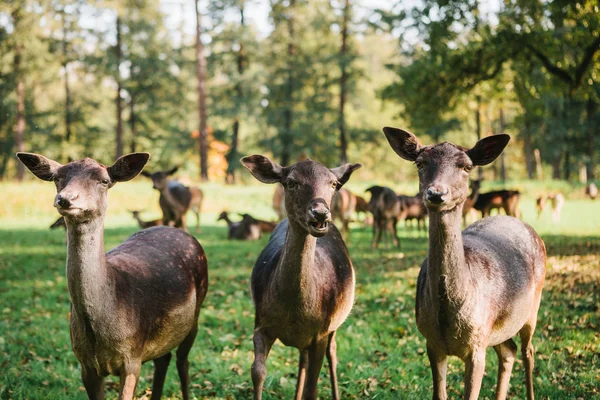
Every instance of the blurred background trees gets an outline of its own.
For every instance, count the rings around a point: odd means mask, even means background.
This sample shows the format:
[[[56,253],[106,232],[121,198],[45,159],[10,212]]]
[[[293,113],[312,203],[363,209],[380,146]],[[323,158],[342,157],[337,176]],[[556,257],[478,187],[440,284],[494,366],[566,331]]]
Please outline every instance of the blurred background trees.
[[[432,141],[448,140],[469,146],[480,137],[505,131],[513,136],[513,145],[491,173],[495,179],[544,178],[583,180],[596,178],[599,172],[600,140],[597,136],[600,119],[600,12],[597,1],[486,0],[421,0],[414,2],[351,0],[136,0],[92,2],[80,0],[11,0],[0,3],[0,179],[23,178],[23,171],[13,157],[15,151],[39,151],[61,161],[88,156],[111,162],[115,156],[132,151],[151,151],[153,167],[180,165],[191,175],[207,178],[235,183],[240,155],[255,152],[267,153],[284,165],[308,156],[330,165],[358,160],[367,166],[360,172],[366,180],[385,174],[401,180],[415,173],[396,162],[383,143],[382,125],[403,126]],[[196,6],[201,20],[196,27]]]

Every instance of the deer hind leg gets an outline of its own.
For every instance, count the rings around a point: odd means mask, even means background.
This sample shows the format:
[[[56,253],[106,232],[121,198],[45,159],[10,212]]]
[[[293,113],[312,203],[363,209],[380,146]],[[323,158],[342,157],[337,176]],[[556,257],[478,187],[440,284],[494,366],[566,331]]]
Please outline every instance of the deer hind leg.
[[[181,382],[182,398],[185,400],[189,400],[189,387],[190,385],[189,366],[188,356],[191,349],[195,340],[197,333],[197,327],[195,327],[181,343],[178,347],[176,353],[177,359],[176,363],[179,377]]]
[[[304,349],[300,351],[300,355],[298,373],[298,378],[296,387],[295,400],[301,400],[306,379],[307,368],[308,364],[308,350]]]
[[[82,380],[88,396],[89,400],[104,400],[104,378],[98,374],[94,368],[89,368],[81,364]]]
[[[534,360],[534,348],[532,342],[532,338],[535,328],[537,313],[537,309],[535,315],[534,313],[533,321],[524,326],[519,333],[521,340],[521,351],[523,359],[525,373],[525,377],[527,396],[527,400],[533,400],[534,398],[533,376]]]
[[[466,368],[465,375],[465,385],[464,383],[465,390],[464,399],[469,400],[477,400],[480,392],[483,377],[485,369],[485,360],[486,352],[485,354],[486,347],[474,349],[470,356],[467,357],[465,361]]]
[[[400,241],[397,232],[397,225],[398,221],[397,218],[391,218],[389,222],[389,229],[392,236],[392,241],[395,246],[399,248],[400,248]]]
[[[339,391],[337,379],[337,346],[335,337],[336,333],[335,331],[329,335],[328,344],[326,350],[326,356],[328,361],[330,378],[332,391],[332,400],[339,400]]]
[[[308,352],[309,354],[307,377],[304,389],[304,394],[303,398],[307,400],[317,400],[319,374],[322,366],[329,340],[329,336],[319,340],[315,339],[309,348]]]
[[[512,338],[500,344],[493,347],[496,352],[499,360],[498,379],[496,391],[496,400],[502,400],[506,399],[511,374],[514,363],[517,350],[517,347]]]
[[[135,394],[135,390],[138,382],[141,368],[141,363],[139,360],[135,361],[132,360],[127,364],[123,367],[120,376],[120,389],[119,400],[132,400]]]
[[[431,367],[433,379],[433,400],[447,400],[446,385],[447,363],[447,358],[446,354],[438,352],[429,346],[427,346],[427,353]]]
[[[254,400],[260,400],[262,397],[262,391],[267,372],[266,365],[266,360],[274,341],[259,329],[255,329],[253,340],[254,342],[254,361],[251,368],[251,373],[254,389]]]
[[[169,364],[172,356],[170,352],[164,355],[164,356],[154,359],[154,375],[153,380],[151,400],[158,399],[162,396],[162,392]]]
[[[371,247],[373,248],[377,248],[380,240],[381,240],[381,233],[382,235],[381,228],[381,222],[379,218],[374,217],[373,222],[373,234]]]

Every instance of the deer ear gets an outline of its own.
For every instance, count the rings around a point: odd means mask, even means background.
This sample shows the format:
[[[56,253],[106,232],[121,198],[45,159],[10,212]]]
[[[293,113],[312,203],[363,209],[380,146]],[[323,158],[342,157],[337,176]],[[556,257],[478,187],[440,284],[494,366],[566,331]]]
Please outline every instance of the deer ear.
[[[178,171],[179,167],[180,166],[176,166],[174,167],[170,170],[166,172],[167,176],[175,174]]]
[[[415,135],[407,131],[401,129],[389,127],[384,127],[383,131],[392,149],[402,158],[409,161],[415,161],[418,156],[419,149],[422,147]]]
[[[510,136],[506,134],[499,134],[495,135],[489,136],[478,141],[474,147],[466,151],[466,153],[472,161],[474,165],[478,165],[480,166],[489,164],[495,160],[502,152],[510,140]]]
[[[250,156],[243,157],[240,161],[250,172],[255,178],[264,183],[276,183],[281,181],[283,177],[283,167],[264,156],[255,154]]]
[[[149,153],[130,153],[132,154],[125,155],[121,157],[111,166],[107,168],[108,174],[113,182],[121,182],[128,181],[136,177],[142,170],[149,159],[150,155]]]
[[[345,164],[342,166],[329,169],[336,177],[338,182],[336,190],[338,190],[347,182],[354,171],[362,167],[362,164],[358,163],[352,164]]]
[[[37,177],[42,180],[48,181],[52,181],[55,174],[62,164],[38,154],[23,152],[18,152],[16,155],[19,160]]]

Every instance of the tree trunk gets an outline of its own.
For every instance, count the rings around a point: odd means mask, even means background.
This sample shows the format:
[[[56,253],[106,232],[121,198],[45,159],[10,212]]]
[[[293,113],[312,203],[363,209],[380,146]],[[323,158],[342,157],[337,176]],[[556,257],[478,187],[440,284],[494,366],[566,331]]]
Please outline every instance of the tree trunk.
[[[227,184],[235,184],[235,170],[237,169],[238,161],[239,132],[240,126],[240,110],[243,99],[243,90],[241,80],[246,67],[247,57],[244,42],[240,39],[239,48],[236,56],[238,75],[238,81],[235,86],[235,90],[237,98],[235,105],[236,113],[232,127],[232,137],[230,150],[227,156],[227,171],[225,180]],[[244,0],[240,1],[240,26],[242,33],[242,38],[245,31],[245,27]]]
[[[288,8],[288,18],[287,20],[289,39],[287,50],[288,62],[288,74],[286,86],[287,88],[286,102],[284,112],[284,130],[281,136],[282,145],[281,162],[283,166],[289,165],[291,160],[291,150],[293,138],[292,126],[293,122],[294,88],[294,81],[295,77],[294,70],[296,66],[295,63],[295,33],[294,24],[295,0],[290,0],[290,4]]]
[[[552,163],[553,174],[552,178],[555,180],[559,180],[560,178],[560,168],[561,154],[557,154],[559,155],[556,155]]]
[[[540,150],[536,148],[535,150],[534,148],[534,153],[536,169],[536,179],[539,180],[543,180],[543,169],[541,159]]]
[[[347,136],[345,124],[345,106],[347,95],[347,60],[348,23],[350,15],[350,0],[345,0],[345,3],[343,11],[343,18],[341,36],[342,34],[342,41],[340,54],[341,62],[340,95],[340,113],[339,118],[340,140],[340,163],[342,164],[347,163]]]
[[[116,94],[116,117],[117,121],[116,128],[116,147],[115,158],[120,158],[123,154],[123,132],[122,109],[123,108],[121,95],[122,85],[120,75],[120,68],[122,56],[121,29],[121,20],[119,16],[117,16],[116,23],[116,35],[117,41],[115,50],[117,63],[116,70],[117,93]]]
[[[196,20],[196,70],[198,98],[199,132],[200,162],[200,176],[203,181],[208,181],[208,148],[207,125],[206,90],[206,60],[204,52],[204,46],[201,39],[201,17],[199,0],[195,0]]]
[[[63,65],[64,73],[65,95],[65,140],[70,143],[72,136],[72,131],[71,126],[72,122],[71,103],[71,97],[68,66],[69,62],[68,48],[67,35],[67,29],[66,14],[63,9],[62,13],[63,33],[62,43],[63,47]]]
[[[587,141],[588,159],[586,164],[587,180],[593,181],[595,177],[594,174],[594,135],[596,134],[597,128],[595,121],[596,112],[597,104],[590,96],[587,101],[586,107],[587,119]]]
[[[505,160],[505,152],[500,153],[500,177],[502,182],[505,183],[507,179],[506,167]],[[503,108],[501,105],[499,112],[499,124],[498,128],[499,132],[497,133],[503,134],[505,130],[505,124]]]
[[[17,97],[16,120],[14,131],[14,137],[16,149],[19,152],[24,151],[25,110],[25,99],[24,76],[22,69],[22,62],[23,44],[18,41],[15,46],[14,63],[14,72],[16,79],[16,93]],[[21,10],[19,6],[12,14],[15,30],[20,29],[19,25],[21,24]],[[22,181],[24,176],[25,170],[24,165],[17,161],[17,173],[16,177],[18,181]]]
[[[526,167],[528,178],[530,180],[534,179],[534,163],[532,137],[531,129],[531,125],[529,121],[525,115],[524,128],[525,126],[524,134],[522,135],[524,144],[524,152],[526,163]]]
[[[136,123],[135,104],[134,100],[135,100],[133,93],[131,93],[131,97],[129,107],[130,105],[130,120],[129,118],[131,134],[130,151],[132,153],[136,152]]]
[[[481,140],[481,114],[480,110],[481,106],[481,96],[477,94],[476,98],[477,106],[475,114],[476,124],[476,132],[478,141]],[[478,180],[482,180],[483,178],[483,170],[482,168],[478,168]]]
[[[564,179],[568,181],[570,179],[571,173],[571,155],[570,151],[567,150],[565,153],[564,166]]]

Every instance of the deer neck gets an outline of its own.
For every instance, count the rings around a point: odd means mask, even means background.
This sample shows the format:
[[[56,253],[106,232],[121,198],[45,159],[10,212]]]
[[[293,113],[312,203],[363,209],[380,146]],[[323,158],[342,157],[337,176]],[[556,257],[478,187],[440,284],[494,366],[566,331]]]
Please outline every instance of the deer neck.
[[[288,219],[288,228],[282,254],[275,272],[276,275],[274,281],[278,291],[282,294],[285,294],[281,298],[304,302],[317,299],[314,295],[314,282],[313,273],[315,261],[315,255],[317,239],[311,235],[303,228],[298,224]]]
[[[169,204],[174,208],[181,208],[180,202],[178,200],[172,193],[169,188],[169,183],[167,183],[161,191],[161,195],[164,197],[168,204]]]
[[[429,293],[432,299],[449,298],[458,303],[466,294],[466,288],[470,280],[470,273],[466,265],[461,228],[462,204],[451,210],[441,212],[429,211],[429,242],[427,276]]]
[[[103,218],[97,218],[84,223],[74,223],[67,220],[67,282],[73,308],[79,317],[91,320],[97,319],[104,310],[110,309],[111,303],[110,299],[113,287],[110,280],[104,251],[103,224]]]

